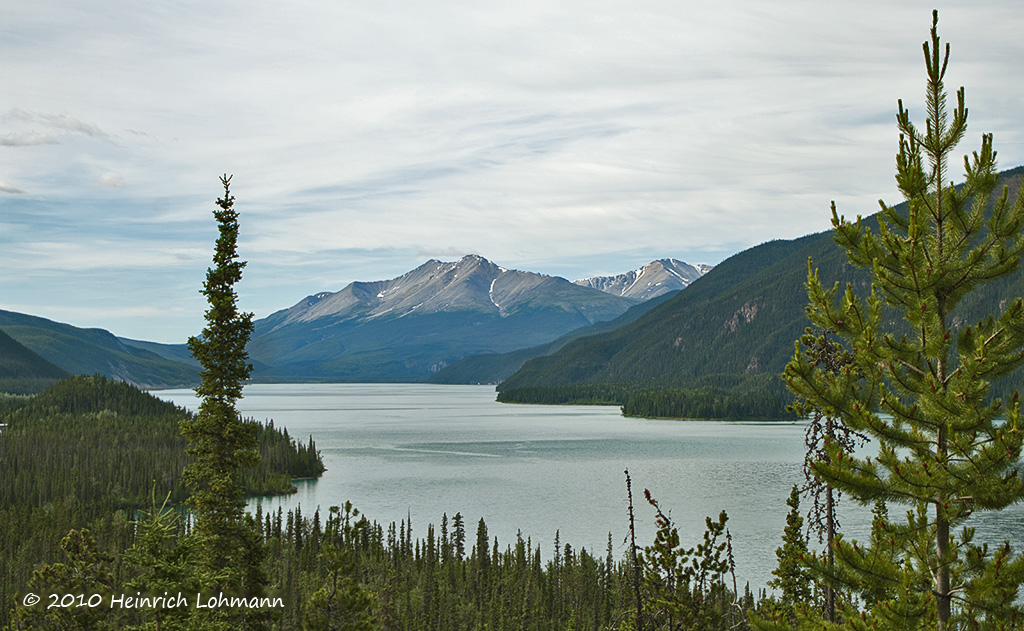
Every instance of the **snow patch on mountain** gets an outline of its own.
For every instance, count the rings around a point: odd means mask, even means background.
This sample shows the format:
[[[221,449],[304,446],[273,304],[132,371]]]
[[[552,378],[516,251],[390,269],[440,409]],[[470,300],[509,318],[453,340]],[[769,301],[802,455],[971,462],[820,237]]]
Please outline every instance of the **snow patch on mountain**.
[[[613,295],[642,300],[647,300],[671,291],[682,289],[711,270],[713,266],[704,264],[693,265],[671,258],[654,261],[636,270],[618,275],[587,278],[574,281],[575,284],[600,290]]]

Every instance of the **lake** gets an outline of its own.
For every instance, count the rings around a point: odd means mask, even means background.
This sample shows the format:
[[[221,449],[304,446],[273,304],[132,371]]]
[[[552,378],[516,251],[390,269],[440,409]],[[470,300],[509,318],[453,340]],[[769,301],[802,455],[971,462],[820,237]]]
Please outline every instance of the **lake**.
[[[625,558],[628,527],[625,468],[632,478],[639,545],[654,541],[654,510],[644,501],[643,490],[648,489],[677,524],[683,546],[691,547],[702,541],[705,517],[727,510],[740,584],[748,581],[754,590],[765,586],[776,563],[774,551],[780,544],[791,486],[803,483],[804,423],[777,423],[645,420],[623,418],[616,407],[515,405],[496,403],[494,387],[409,384],[249,384],[237,406],[244,416],[286,427],[292,437],[305,442],[311,434],[328,469],[320,480],[298,481],[295,495],[250,500],[250,508],[260,501],[265,512],[301,506],[304,516],[349,501],[371,520],[386,525],[411,517],[416,537],[425,537],[428,522],[440,526],[442,514],[463,513],[469,545],[474,541],[478,519],[484,518],[491,538],[498,537],[500,549],[515,543],[517,532],[541,545],[542,556],[551,557],[556,530],[561,541],[604,557],[610,532],[615,559]],[[1024,512],[1019,504],[1011,510],[973,518],[980,539],[999,541],[1009,538],[1019,547],[1024,529]],[[843,531],[848,538],[865,538],[870,520],[869,512],[847,500],[840,506]],[[198,406],[192,390],[165,390],[153,394],[193,410]],[[892,505],[890,515],[898,517],[903,509]]]

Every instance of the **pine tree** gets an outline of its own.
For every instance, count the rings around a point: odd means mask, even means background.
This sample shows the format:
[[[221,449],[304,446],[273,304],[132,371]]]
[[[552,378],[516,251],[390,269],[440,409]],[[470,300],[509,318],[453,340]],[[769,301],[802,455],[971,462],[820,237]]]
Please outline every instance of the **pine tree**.
[[[85,599],[90,599],[95,594],[115,589],[112,572],[114,557],[100,548],[88,529],[77,530],[71,529],[59,544],[66,557],[66,563],[49,563],[34,571],[28,586],[31,590],[44,596],[35,606],[16,608],[13,629],[103,630],[118,628],[118,622],[112,609],[94,604],[83,606],[66,606],[67,595],[81,595]],[[58,602],[65,601],[65,606],[54,606],[54,601]]]
[[[959,325],[954,314],[958,303],[980,285],[1016,271],[1023,249],[1024,195],[1012,203],[1005,188],[997,195],[996,157],[990,134],[982,136],[981,149],[965,160],[965,182],[961,188],[948,184],[950,154],[966,132],[967,117],[963,87],[957,93],[957,105],[950,113],[943,81],[950,49],[940,50],[936,11],[924,53],[927,72],[927,123],[923,132],[916,127],[900,101],[897,118],[900,136],[896,181],[907,202],[906,214],[882,203],[877,236],[859,220],[850,223],[832,208],[835,239],[855,265],[872,270],[871,296],[860,298],[849,285],[841,296],[838,284],[827,290],[812,269],[808,277],[809,317],[816,327],[835,330],[854,358],[837,375],[816,369],[798,349],[785,371],[786,384],[809,405],[877,441],[877,457],[851,457],[833,444],[827,448],[828,459],[816,462],[813,471],[827,482],[863,502],[883,501],[908,507],[906,523],[877,519],[872,540],[863,546],[837,539],[834,577],[865,597],[868,621],[883,628],[936,628],[942,631],[967,625],[1020,624],[1021,609],[1014,601],[1024,573],[1024,559],[1003,545],[996,551],[972,544],[972,528],[954,537],[953,533],[975,511],[998,510],[1024,498],[1024,482],[1018,476],[1022,439],[1016,395],[1008,406],[987,396],[990,383],[1024,363],[1024,300],[1006,301],[998,315],[971,326]],[[902,321],[890,325],[894,312]]]
[[[776,551],[778,566],[772,573],[775,577],[767,585],[782,591],[781,602],[787,611],[792,611],[795,604],[810,602],[811,596],[811,583],[809,574],[803,563],[803,556],[808,553],[807,543],[803,531],[803,518],[800,513],[800,490],[795,484],[786,503],[791,508],[787,515],[782,544]]]
[[[221,177],[225,196],[217,201],[218,209],[213,211],[220,230],[213,259],[214,266],[208,270],[202,291],[210,305],[205,314],[206,324],[201,336],[188,339],[189,349],[202,366],[201,384],[194,390],[202,400],[197,414],[181,423],[181,431],[189,442],[188,451],[194,458],[184,475],[191,492],[190,503],[194,516],[193,536],[197,544],[198,562],[204,585],[213,590],[253,589],[258,586],[245,585],[241,560],[251,555],[251,539],[245,531],[243,494],[239,482],[239,470],[257,464],[255,425],[244,423],[234,405],[242,395],[243,383],[252,371],[245,348],[252,331],[252,314],[238,311],[234,286],[240,279],[245,262],[237,260],[238,213],[233,209],[234,197],[229,193],[230,176]]]
[[[325,583],[309,596],[304,614],[303,628],[330,631],[369,631],[375,628],[372,612],[374,597],[354,579],[355,565],[348,550],[339,550],[333,543],[326,543],[321,550],[319,559],[326,570],[327,576]]]
[[[140,512],[135,522],[135,539],[132,547],[123,553],[123,560],[137,569],[139,573],[125,584],[129,593],[136,592],[157,595],[168,593],[195,593],[197,587],[191,564],[189,542],[179,536],[178,513],[167,506],[170,496],[169,492],[161,505],[157,507],[154,489],[151,509],[147,512]],[[140,610],[142,615],[153,620],[155,629],[180,627],[189,613],[188,609],[176,608],[165,611],[155,607],[153,611]]]

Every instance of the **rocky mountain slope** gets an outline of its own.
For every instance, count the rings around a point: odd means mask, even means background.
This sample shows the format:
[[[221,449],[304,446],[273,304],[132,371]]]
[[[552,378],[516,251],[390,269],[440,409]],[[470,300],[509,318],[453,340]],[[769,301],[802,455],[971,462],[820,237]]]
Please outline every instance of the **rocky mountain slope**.
[[[614,295],[643,300],[648,300],[672,291],[684,289],[691,283],[711,270],[713,266],[702,264],[691,265],[673,258],[658,259],[636,270],[619,275],[588,278],[573,281],[578,285],[594,288]]]
[[[403,275],[390,280],[352,283],[338,292],[321,292],[257,322],[249,354],[262,366],[253,377],[264,380],[385,381],[421,380],[468,355],[487,352],[503,352],[548,342],[572,330],[601,321],[614,319],[639,301],[576,285],[562,278],[506,269],[475,254],[453,262],[431,260]]]

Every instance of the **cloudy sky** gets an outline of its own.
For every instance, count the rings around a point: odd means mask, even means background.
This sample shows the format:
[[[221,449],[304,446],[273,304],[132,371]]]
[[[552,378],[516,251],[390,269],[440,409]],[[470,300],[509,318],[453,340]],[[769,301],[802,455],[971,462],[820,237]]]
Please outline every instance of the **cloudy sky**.
[[[249,262],[240,289],[242,307],[262,317],[320,290],[337,291],[352,281],[392,278],[432,258],[448,260],[476,252],[504,266],[573,278],[627,271],[659,257],[714,264],[756,243],[825,230],[833,198],[846,215],[875,212],[878,198],[899,202],[893,183],[894,115],[899,97],[921,120],[924,83],[921,43],[928,37],[933,2],[879,0],[675,1],[504,1],[180,0],[124,1],[7,0],[0,9],[0,307],[140,339],[176,343],[201,330],[204,303],[199,291],[217,231],[212,215],[221,173],[231,173],[241,219],[240,256]],[[993,132],[1003,169],[1024,164],[1024,87],[1022,76],[1024,13],[1018,0],[985,0],[940,7],[940,36],[952,45],[949,90],[966,85],[971,127],[961,152],[975,150],[982,132]]]

